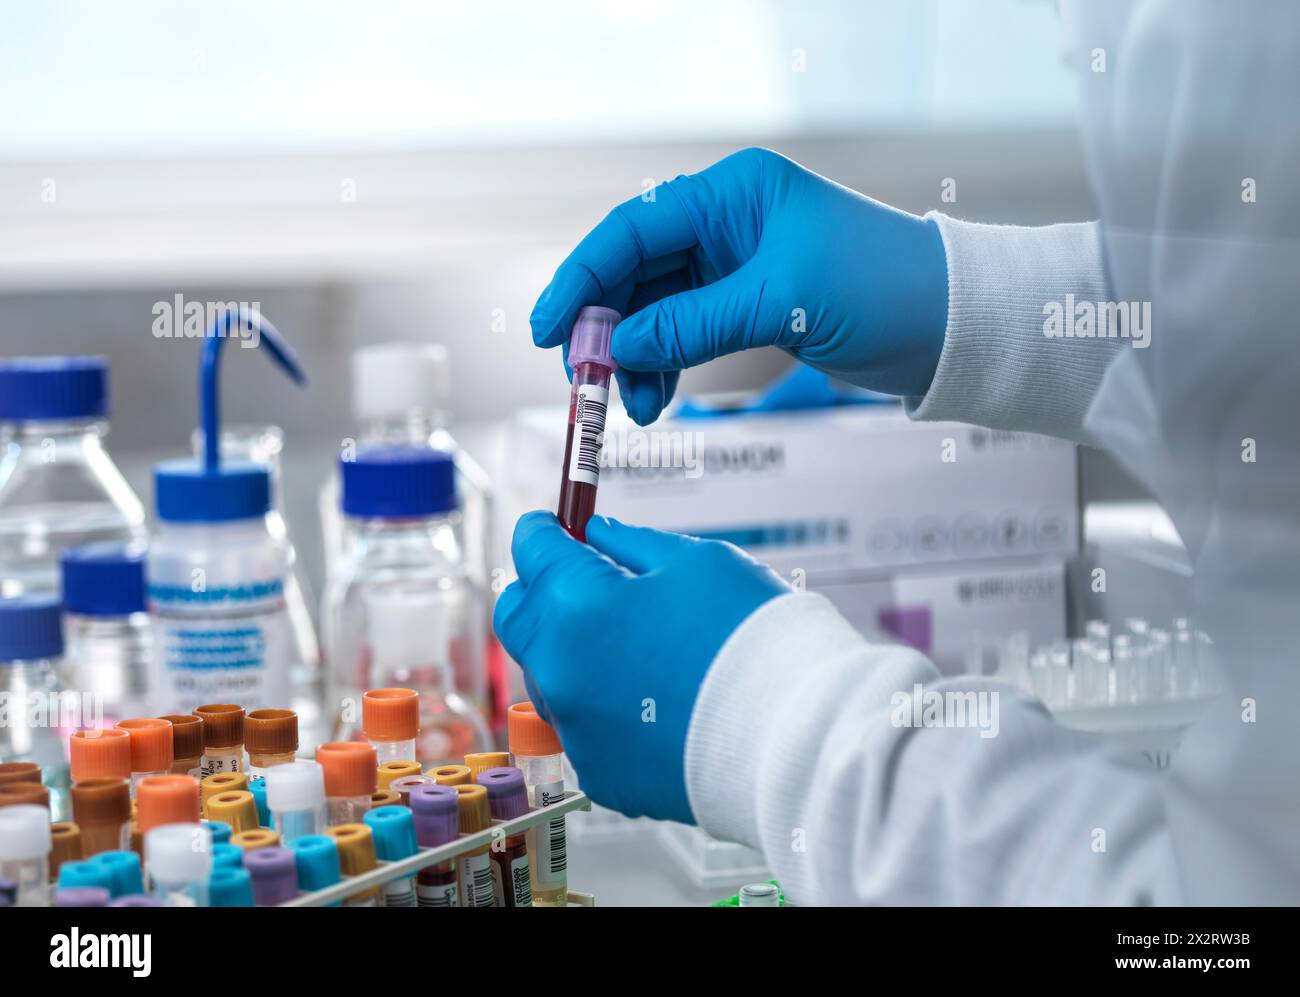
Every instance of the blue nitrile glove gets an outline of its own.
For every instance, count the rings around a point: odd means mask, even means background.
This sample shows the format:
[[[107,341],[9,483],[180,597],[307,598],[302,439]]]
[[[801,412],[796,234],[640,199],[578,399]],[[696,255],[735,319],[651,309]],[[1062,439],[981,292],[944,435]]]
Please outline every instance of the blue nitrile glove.
[[[519,579],[504,590],[495,609],[494,628],[508,654],[523,667],[531,699],[541,715],[555,727],[585,791],[598,803],[627,814],[694,823],[685,788],[684,755],[688,727],[699,688],[716,654],[730,634],[760,605],[790,589],[776,574],[730,544],[630,526],[596,515],[587,526],[588,546],[570,538],[551,513],[533,512],[521,517],[514,532],[512,551]]]
[[[814,368],[795,364],[788,372],[736,403],[726,402],[716,403],[708,399],[683,398],[674,413],[677,419],[710,419],[745,414],[786,412],[865,405],[898,404],[898,398],[850,385],[832,378]]]
[[[565,343],[579,308],[597,303],[625,314],[612,339],[622,398],[632,418],[642,426],[654,420],[673,395],[679,370],[743,349],[775,345],[816,368],[857,385],[896,395],[921,395],[928,389],[941,352],[947,319],[947,261],[937,225],[862,196],[767,150],[749,149],[732,155],[700,173],[675,179],[618,206],[577,245],[539,298],[531,317],[534,341],[545,348]]]

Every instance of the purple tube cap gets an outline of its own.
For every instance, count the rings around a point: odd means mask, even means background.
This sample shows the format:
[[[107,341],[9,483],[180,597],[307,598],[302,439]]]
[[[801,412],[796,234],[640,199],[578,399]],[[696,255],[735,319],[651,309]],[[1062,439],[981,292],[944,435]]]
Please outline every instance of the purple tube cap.
[[[54,907],[108,907],[110,898],[109,891],[102,887],[91,887],[72,887],[59,889],[55,892]]]
[[[296,859],[292,850],[279,846],[251,850],[244,857],[244,866],[250,876],[254,901],[257,906],[273,906],[294,898],[298,893],[298,881]]]
[[[587,306],[580,310],[576,319],[569,339],[568,362],[572,369],[583,363],[596,363],[612,371],[617,366],[612,357],[611,347],[613,331],[622,317],[616,310],[598,306]]]
[[[110,901],[108,907],[160,907],[164,905],[157,898],[143,894],[131,894],[122,896]]]
[[[459,835],[459,795],[454,787],[433,784],[413,787],[410,792],[409,801],[413,816],[418,844],[423,848],[437,847],[455,840]]]
[[[521,769],[513,767],[499,767],[482,771],[477,778],[477,783],[486,788],[492,817],[497,820],[509,820],[525,815],[529,810],[526,786]]]

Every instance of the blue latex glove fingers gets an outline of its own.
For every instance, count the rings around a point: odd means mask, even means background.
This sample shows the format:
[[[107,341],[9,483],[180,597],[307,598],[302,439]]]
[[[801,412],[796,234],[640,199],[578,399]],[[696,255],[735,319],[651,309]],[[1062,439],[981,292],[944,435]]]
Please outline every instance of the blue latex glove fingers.
[[[947,320],[947,260],[937,225],[864,197],[767,150],[750,149],[734,154],[696,175],[680,177],[655,189],[653,200],[633,199],[612,212],[564,262],[533,312],[534,337],[541,346],[562,342],[580,306],[604,303],[626,316],[614,334],[613,353],[623,370],[619,383],[630,412],[639,423],[651,422],[672,397],[673,380],[646,380],[646,374],[675,372],[737,350],[775,344],[811,366],[855,385],[894,395],[921,395],[928,389],[942,349]]]
[[[507,652],[523,667],[530,698],[556,728],[585,790],[599,803],[629,814],[692,821],[684,780],[685,740],[698,689],[718,649],[739,624],[762,603],[788,590],[778,577],[731,545],[629,526],[595,516],[588,525],[589,546],[572,541],[549,513],[529,513],[516,526],[513,548],[520,577],[499,598],[493,624]]]

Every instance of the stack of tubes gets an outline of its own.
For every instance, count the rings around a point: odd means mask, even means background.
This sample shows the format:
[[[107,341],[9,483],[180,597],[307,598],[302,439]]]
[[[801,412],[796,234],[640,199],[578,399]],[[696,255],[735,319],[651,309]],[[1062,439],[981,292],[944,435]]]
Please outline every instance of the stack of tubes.
[[[77,730],[69,739],[72,821],[50,822],[49,793],[33,763],[0,764],[0,906],[275,906],[373,870],[382,862],[398,861],[564,800],[563,756],[556,733],[527,702],[508,711],[509,751],[468,754],[462,764],[438,764],[426,769],[415,758],[420,703],[415,690],[385,687],[363,694],[361,740],[321,744],[310,761],[299,757],[297,717],[291,710],[244,711],[238,704],[211,704],[186,715],[122,720],[113,728]],[[335,906],[476,907],[566,906],[565,818],[560,816],[402,878],[349,895]]]

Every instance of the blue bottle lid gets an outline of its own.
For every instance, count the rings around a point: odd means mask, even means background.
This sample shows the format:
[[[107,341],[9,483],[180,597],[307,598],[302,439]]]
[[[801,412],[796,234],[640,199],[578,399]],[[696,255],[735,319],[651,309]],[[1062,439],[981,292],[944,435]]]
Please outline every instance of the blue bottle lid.
[[[249,791],[253,796],[257,811],[259,824],[264,827],[272,827],[272,819],[267,800],[266,782],[264,776],[255,776],[250,779],[248,785]]]
[[[108,870],[111,878],[110,889],[112,897],[134,894],[144,892],[140,856],[132,851],[109,851],[95,855],[90,861],[97,862]]]
[[[211,832],[213,845],[228,844],[231,839],[233,831],[230,825],[221,821],[201,821],[201,824]]]
[[[351,460],[340,460],[343,512],[349,516],[384,518],[405,518],[434,515],[456,509],[459,504],[456,492],[454,458],[448,453],[421,447],[404,446],[375,448],[360,452]]]
[[[243,858],[244,854],[242,848],[227,842],[214,843],[212,850],[213,868],[224,867],[242,868],[243,864]],[[205,827],[210,823],[222,823],[220,822],[204,822]],[[229,825],[225,825],[229,830]]]
[[[42,356],[12,358],[0,361],[0,421],[33,421],[90,418],[106,416],[109,408],[108,361],[100,356]]]
[[[307,835],[293,841],[289,847],[295,854],[299,886],[302,891],[307,892],[324,889],[341,881],[340,862],[336,843],[333,838],[325,835]]]
[[[418,851],[414,821],[411,810],[406,806],[391,805],[369,810],[363,817],[364,823],[371,828],[378,858],[383,861],[396,861],[409,857]]]
[[[121,616],[146,611],[144,571],[145,544],[137,542],[101,542],[69,549],[61,556],[63,605],[66,612],[97,616]]]
[[[208,331],[200,357],[200,396],[199,417],[204,443],[203,457],[164,461],[154,466],[155,506],[159,520],[182,523],[210,523],[259,518],[270,510],[270,477],[267,469],[246,461],[223,462],[220,457],[219,364],[222,343],[235,334],[231,329],[238,325],[258,333],[256,341],[295,383],[305,383],[306,378],[295,356],[273,325],[254,310],[241,308],[225,310]]]
[[[64,651],[60,603],[56,597],[48,595],[25,595],[0,599],[0,661],[16,661],[60,657]]]
[[[243,867],[219,866],[212,869],[209,882],[209,906],[214,907],[254,907],[251,876]]]
[[[63,862],[58,869],[58,888],[99,887],[112,892],[112,870],[102,863],[93,861]]]

